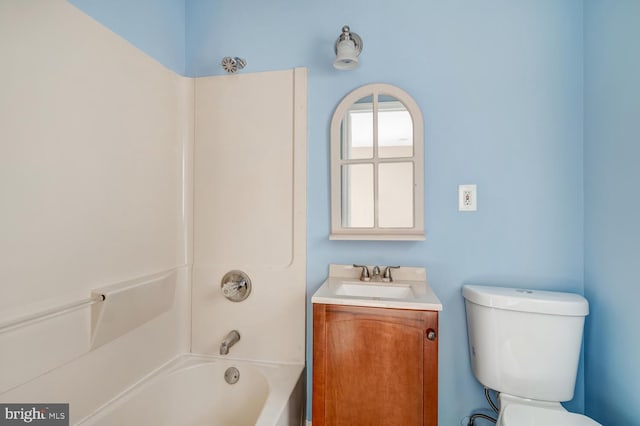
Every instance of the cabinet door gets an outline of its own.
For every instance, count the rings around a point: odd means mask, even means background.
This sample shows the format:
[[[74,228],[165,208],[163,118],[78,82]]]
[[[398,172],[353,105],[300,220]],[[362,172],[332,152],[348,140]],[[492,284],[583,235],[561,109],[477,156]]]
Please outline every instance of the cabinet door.
[[[427,340],[427,329],[437,330],[437,312],[358,307],[335,305],[314,305],[314,333],[313,420],[314,426],[323,425],[437,425],[437,340]]]

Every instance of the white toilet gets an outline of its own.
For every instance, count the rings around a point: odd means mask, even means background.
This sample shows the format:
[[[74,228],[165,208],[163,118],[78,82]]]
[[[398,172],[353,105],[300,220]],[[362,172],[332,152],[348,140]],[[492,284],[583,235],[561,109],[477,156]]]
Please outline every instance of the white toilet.
[[[587,417],[566,411],[560,403],[573,398],[585,317],[589,312],[588,301],[578,294],[483,286],[465,285],[463,289],[467,316],[467,325],[470,355],[474,375],[484,386],[499,392],[500,409],[497,426],[595,426],[600,424]]]

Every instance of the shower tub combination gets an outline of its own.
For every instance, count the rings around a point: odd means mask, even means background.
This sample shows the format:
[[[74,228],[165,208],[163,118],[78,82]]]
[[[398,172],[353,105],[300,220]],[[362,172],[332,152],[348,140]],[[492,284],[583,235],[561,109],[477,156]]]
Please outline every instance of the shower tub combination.
[[[226,359],[205,355],[183,354],[171,361],[100,408],[96,412],[80,421],[79,425],[110,426],[114,425],[219,426],[297,426],[303,424],[304,400],[303,365],[293,364],[277,364]],[[227,383],[227,378],[232,384]]]

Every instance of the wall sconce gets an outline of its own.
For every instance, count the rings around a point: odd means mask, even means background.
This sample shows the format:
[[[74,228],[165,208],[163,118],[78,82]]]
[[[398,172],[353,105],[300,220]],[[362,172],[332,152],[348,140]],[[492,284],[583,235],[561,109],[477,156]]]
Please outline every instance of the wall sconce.
[[[336,54],[336,58],[333,64],[334,68],[341,70],[351,70],[357,68],[358,64],[358,57],[362,50],[363,46],[362,40],[358,34],[351,32],[349,26],[343,26],[341,34],[336,41],[334,50]]]

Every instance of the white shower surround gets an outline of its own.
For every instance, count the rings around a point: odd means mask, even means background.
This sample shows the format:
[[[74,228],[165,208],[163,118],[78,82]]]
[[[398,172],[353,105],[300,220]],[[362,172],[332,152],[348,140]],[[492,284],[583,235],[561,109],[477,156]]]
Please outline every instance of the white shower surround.
[[[218,355],[220,343],[231,329],[240,331],[241,339],[230,351],[230,355],[246,359],[305,364],[306,216],[306,69],[199,78],[195,82],[194,232],[194,254],[192,292],[192,352]],[[234,303],[225,299],[219,286],[222,278],[230,270],[241,270],[248,274],[252,283],[252,293],[245,301]]]
[[[95,350],[90,349],[90,311],[85,309],[0,335],[0,402],[49,401],[70,402],[71,425],[95,412],[98,408],[175,357],[193,350],[216,354],[222,335],[233,327],[242,330],[242,341],[231,349],[231,356],[304,368],[306,185],[306,69],[260,74],[258,80],[274,74],[279,81],[289,81],[290,119],[295,115],[283,152],[287,152],[289,182],[283,214],[290,222],[289,261],[258,265],[240,260],[212,266],[208,259],[196,264],[195,272],[201,275],[192,301],[193,217],[194,124],[197,82],[173,73],[63,0],[32,1],[4,0],[0,12],[0,49],[11,66],[0,69],[3,96],[0,102],[1,167],[6,197],[22,201],[7,205],[1,216],[11,231],[0,248],[1,259],[11,263],[0,264],[3,295],[0,305],[0,321],[15,318],[88,296],[93,289],[169,270],[177,271],[174,302],[168,311]],[[242,305],[221,300],[216,274],[231,267],[246,270],[254,281],[254,292]],[[263,245],[265,259],[278,252]],[[191,335],[191,303],[197,313]],[[251,79],[250,74],[235,77]]]

